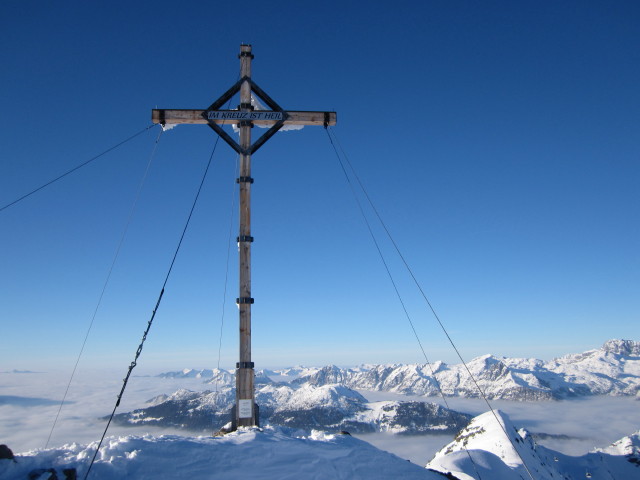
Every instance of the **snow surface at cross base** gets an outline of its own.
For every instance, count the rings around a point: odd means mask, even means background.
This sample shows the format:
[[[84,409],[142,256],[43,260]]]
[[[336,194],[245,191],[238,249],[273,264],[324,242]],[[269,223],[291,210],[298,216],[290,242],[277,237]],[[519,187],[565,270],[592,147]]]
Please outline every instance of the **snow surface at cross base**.
[[[578,457],[564,455],[537,444],[527,430],[514,427],[507,415],[499,411],[485,413],[474,418],[467,427],[460,432],[452,442],[441,449],[427,465],[428,469],[451,474],[460,480],[476,480],[480,479],[503,480],[575,480],[588,478],[592,480],[640,480],[639,432],[618,441],[608,448]]]
[[[435,480],[443,480],[442,475],[427,470],[348,435],[329,435],[315,431],[307,437],[291,436],[281,429],[267,427],[263,430],[253,429],[242,429],[222,437],[144,436],[111,437],[105,440],[89,475],[89,480],[112,480],[128,478],[139,480],[153,480],[187,478],[191,480],[216,478],[235,479],[350,479],[389,479],[393,478]],[[73,444],[54,449],[38,450],[16,455],[17,463],[10,460],[0,460],[0,477],[4,480],[25,480],[34,469],[56,469],[59,478],[63,478],[62,469],[77,468],[78,478],[83,478],[97,445],[93,443],[88,446]]]

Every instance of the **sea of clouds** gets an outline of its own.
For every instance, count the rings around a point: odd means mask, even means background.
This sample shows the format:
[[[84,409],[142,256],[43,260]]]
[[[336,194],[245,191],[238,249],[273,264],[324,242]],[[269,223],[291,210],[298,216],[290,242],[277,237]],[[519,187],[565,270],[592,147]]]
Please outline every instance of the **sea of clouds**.
[[[77,374],[69,389],[64,406],[59,408],[69,381],[68,375],[54,372],[21,373],[0,372],[0,443],[6,444],[16,453],[39,448],[52,447],[75,442],[85,444],[100,439],[107,422],[101,418],[111,413],[122,386],[123,372],[105,371],[84,371]],[[491,407],[507,413],[515,424],[537,434],[547,434],[538,441],[553,449],[569,455],[581,455],[597,447],[604,447],[615,441],[640,429],[640,402],[637,398],[603,397],[593,397],[573,400],[549,402],[523,402],[491,401]],[[452,435],[407,436],[378,433],[357,436],[374,445],[420,465],[426,464],[437,450],[452,440]],[[144,406],[146,401],[158,395],[171,393],[181,388],[198,391],[215,389],[214,385],[205,385],[201,379],[163,379],[152,376],[132,376],[117,412],[125,412]],[[475,399],[447,398],[449,408],[477,415],[490,409],[484,401]],[[165,428],[112,426],[107,436],[151,433],[155,435],[188,433]],[[395,400],[425,400],[425,397],[410,397],[387,392],[359,391],[370,401]],[[444,404],[442,399],[430,398],[426,400]],[[60,409],[59,417],[52,434],[52,426]]]

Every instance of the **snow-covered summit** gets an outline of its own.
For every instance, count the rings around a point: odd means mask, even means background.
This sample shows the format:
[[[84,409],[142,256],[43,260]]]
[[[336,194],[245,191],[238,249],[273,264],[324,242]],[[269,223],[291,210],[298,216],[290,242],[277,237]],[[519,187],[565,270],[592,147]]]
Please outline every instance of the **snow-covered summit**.
[[[303,375],[292,381],[293,384],[298,384],[305,383],[311,385],[318,386],[330,384],[344,384],[351,372],[351,369],[342,369],[334,365],[330,365],[319,369],[317,371],[309,370]]]
[[[329,435],[316,431],[307,436],[295,436],[283,429],[266,428],[262,431],[255,429],[242,429],[222,437],[142,436],[109,437],[103,444],[89,475],[90,480],[120,480],[126,478],[141,480],[156,480],[186,478],[192,480],[218,478],[232,479],[327,479],[362,480],[400,478],[407,480],[442,480],[442,475],[427,470],[348,435]],[[63,469],[76,469],[79,478],[83,478],[97,445],[93,443],[88,446],[73,444],[53,449],[32,451],[16,455],[16,462],[0,459],[0,478],[7,480],[28,479],[31,472],[53,468],[61,479]]]
[[[524,429],[517,430],[506,414],[497,410],[492,412],[488,412],[474,418],[469,425],[460,432],[452,442],[439,451],[427,467],[440,471],[450,471],[457,476],[456,469],[463,465],[466,472],[470,468],[480,468],[477,463],[490,465],[489,471],[497,470],[502,475],[490,478],[501,478],[508,473],[513,472],[517,475],[512,478],[528,478],[527,469],[535,469],[536,473],[534,478],[538,480],[551,480],[554,476],[554,472],[548,466],[545,458],[541,458],[531,435]]]
[[[298,389],[293,390],[286,404],[281,404],[278,408],[291,410],[298,409],[310,409],[319,406],[326,408],[334,408],[345,412],[350,411],[367,401],[361,394],[341,385],[324,385],[320,387],[315,387],[311,385],[305,385]]]
[[[638,453],[638,434],[623,438],[609,447],[580,457],[567,456],[537,444],[530,433],[525,429],[517,429],[503,412],[496,411],[485,413],[474,418],[456,437],[453,441],[441,449],[426,466],[431,469],[445,473],[449,473],[461,480],[474,480],[478,478],[490,478],[494,480],[520,480],[524,479],[547,480],[575,480],[587,478],[594,480],[622,480],[640,478],[640,457]]]

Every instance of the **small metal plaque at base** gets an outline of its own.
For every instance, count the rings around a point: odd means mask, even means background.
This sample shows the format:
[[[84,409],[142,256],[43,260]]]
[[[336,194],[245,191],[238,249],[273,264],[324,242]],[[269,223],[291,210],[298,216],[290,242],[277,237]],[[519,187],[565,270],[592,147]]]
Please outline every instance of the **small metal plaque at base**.
[[[248,399],[240,399],[238,403],[239,418],[251,418],[253,411],[253,404],[252,400]]]

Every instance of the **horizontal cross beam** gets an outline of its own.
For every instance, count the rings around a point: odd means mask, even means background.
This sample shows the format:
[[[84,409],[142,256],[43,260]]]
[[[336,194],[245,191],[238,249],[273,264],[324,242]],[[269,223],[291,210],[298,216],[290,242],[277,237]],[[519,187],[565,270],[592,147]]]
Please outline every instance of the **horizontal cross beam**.
[[[152,122],[155,124],[207,124],[211,121],[217,124],[236,124],[244,120],[241,118],[219,118],[208,120],[202,115],[207,110],[176,109],[154,109],[152,112]],[[300,111],[286,111],[287,117],[283,125],[313,125],[324,126],[322,125],[332,126],[336,125],[337,117],[336,112]],[[248,119],[253,123],[259,125],[274,125],[277,120],[271,119]],[[243,113],[236,110],[220,111],[222,112],[229,113],[228,117],[232,117],[236,114]],[[268,111],[256,110],[255,113],[271,113]]]

